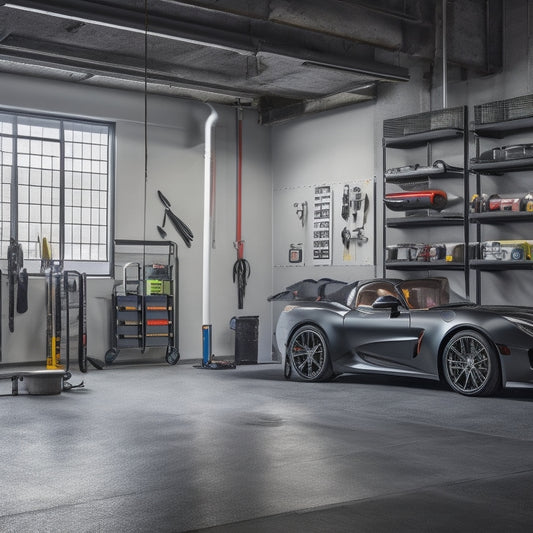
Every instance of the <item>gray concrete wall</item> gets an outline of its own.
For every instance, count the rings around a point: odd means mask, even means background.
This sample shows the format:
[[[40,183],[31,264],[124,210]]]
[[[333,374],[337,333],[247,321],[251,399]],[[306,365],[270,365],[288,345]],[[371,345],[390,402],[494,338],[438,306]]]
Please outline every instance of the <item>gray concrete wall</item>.
[[[258,315],[260,319],[260,361],[270,361],[272,321],[279,312],[280,304],[268,304],[265,297],[300,279],[328,277],[344,280],[374,277],[382,272],[383,244],[381,235],[382,199],[382,124],[384,119],[441,108],[442,91],[437,82],[432,88],[429,64],[398,55],[398,64],[410,67],[411,82],[379,86],[378,103],[361,105],[306,117],[270,128],[258,127],[254,112],[245,112],[244,161],[244,226],[245,254],[253,266],[244,310],[238,312],[236,290],[230,277],[235,259],[235,119],[233,109],[221,109],[216,132],[217,170],[216,245],[213,251],[213,303],[214,351],[216,355],[233,354],[233,333],[227,326],[232,315]],[[161,223],[161,210],[154,192],[160,187],[167,194],[177,212],[193,228],[196,238],[192,250],[180,245],[180,347],[183,358],[201,357],[201,252],[203,149],[203,124],[209,110],[200,103],[161,97],[149,97],[149,187],[146,238],[157,239],[156,225]],[[273,232],[284,231],[272,214],[280,209],[273,201],[280,189],[303,190],[314,185],[376,176],[376,266],[275,266],[274,256],[287,253],[285,242],[273,242]],[[27,110],[55,112],[114,120],[117,124],[116,238],[140,238],[144,231],[142,217],[144,177],[143,142],[143,94],[78,86],[73,84],[3,75],[0,79],[0,105]],[[470,105],[533,92],[531,27],[532,9],[526,0],[505,1],[504,26],[504,69],[501,74],[461,81],[451,64],[448,92],[448,106]],[[41,278],[31,278],[30,312],[17,318],[15,334],[9,334],[4,320],[4,362],[44,360],[44,293]],[[111,280],[91,280],[89,284],[89,354],[102,357],[109,345],[110,303]],[[491,289],[485,293],[491,301],[529,304],[530,294],[527,289],[530,273],[519,271],[483,275],[483,285]],[[496,238],[516,236],[532,237],[528,223],[511,228],[496,227],[492,235]],[[529,176],[514,175],[508,186],[521,190],[530,190]],[[507,139],[502,144],[532,141],[532,137]],[[412,234],[399,234],[397,239],[411,240]],[[402,161],[402,154],[396,154],[396,161]],[[7,304],[4,291],[4,318]],[[422,232],[420,239],[431,236]],[[149,353],[145,357],[160,357]],[[458,156],[454,147],[452,157]]]
[[[167,224],[168,237],[179,244],[179,313],[180,351],[183,358],[200,358],[202,354],[201,331],[203,192],[204,154],[204,124],[210,110],[202,103],[151,95],[148,100],[148,168],[146,229],[144,225],[144,94],[6,75],[0,78],[0,107],[105,119],[116,123],[115,238],[160,240],[156,227],[162,223],[163,209],[157,196],[157,189],[162,190],[172,204],[172,208],[191,228],[195,236],[192,248],[188,249],[175,231]],[[217,357],[234,354],[234,332],[229,329],[229,321],[233,315],[258,315],[260,322],[259,360],[271,360],[271,312],[266,299],[271,289],[271,190],[269,130],[258,126],[255,112],[244,112],[243,175],[243,193],[244,197],[243,230],[246,257],[253,267],[243,310],[237,310],[237,292],[232,280],[232,267],[235,260],[236,152],[235,113],[232,108],[218,108],[219,120],[216,127],[214,144],[216,153],[216,242],[212,254],[212,283],[211,313],[213,328],[213,352]],[[31,277],[29,311],[16,317],[14,334],[7,331],[7,282],[3,277],[3,362],[45,361],[45,328],[44,279]],[[110,346],[111,302],[112,279],[90,279],[88,294],[88,354],[102,358]],[[163,350],[150,348],[143,356],[139,351],[123,352],[118,356],[126,360],[134,358],[161,359]]]
[[[433,74],[429,62],[398,55],[398,65],[409,68],[411,80],[405,83],[379,85],[377,102],[307,117],[273,128],[273,153],[274,189],[286,186],[297,186],[335,179],[340,176],[361,175],[375,175],[377,183],[376,192],[376,268],[360,267],[336,267],[274,268],[274,290],[278,291],[297,280],[305,278],[332,277],[345,280],[381,275],[383,271],[383,247],[382,232],[383,200],[382,179],[383,173],[382,130],[383,120],[442,108],[442,88],[439,58]],[[531,93],[533,89],[533,56],[531,28],[533,20],[533,9],[530,2],[523,0],[504,2],[504,30],[503,71],[495,75],[480,77],[472,75],[465,81],[461,79],[461,72],[453,65],[449,65],[448,107],[467,105],[473,119],[473,105]],[[526,289],[531,275],[528,271],[482,273],[483,301],[489,303],[516,303],[530,305],[531,292]],[[462,241],[462,228],[444,228],[409,230],[393,230],[390,235],[393,242]],[[533,226],[525,223],[483,229],[487,239],[520,238],[533,239]],[[433,160],[442,158],[451,163],[462,164],[462,142],[436,145]],[[418,155],[421,163],[425,160],[425,153],[399,150],[388,150],[387,168],[412,163]],[[532,190],[530,173],[519,173],[507,178],[502,188],[506,192]],[[491,143],[484,140],[485,148],[518,142],[533,142],[533,132]],[[462,273],[446,272],[454,288],[461,293],[464,282]],[[503,184],[490,179],[485,182],[487,188],[497,191]],[[276,302],[273,306],[274,322],[283,304]],[[388,276],[404,277],[413,275],[389,270]],[[471,274],[471,295],[475,295],[475,275]],[[473,139],[470,145],[470,153],[474,150]],[[476,184],[471,177],[471,191]],[[475,237],[475,229],[472,225],[471,234]],[[279,243],[275,241],[275,256]],[[341,150],[343,157],[335,157]]]

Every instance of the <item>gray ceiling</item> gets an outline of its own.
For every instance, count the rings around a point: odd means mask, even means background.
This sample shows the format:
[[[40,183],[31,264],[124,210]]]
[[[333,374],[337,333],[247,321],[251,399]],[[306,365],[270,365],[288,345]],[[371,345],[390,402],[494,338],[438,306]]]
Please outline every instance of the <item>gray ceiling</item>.
[[[375,99],[379,83],[403,83],[409,80],[408,66],[414,59],[426,62],[430,73],[441,53],[442,0],[143,0],[0,0],[0,71],[66,80],[83,84],[132,89],[149,92],[232,105],[239,103],[257,108],[263,124],[278,122],[306,113]],[[447,52],[450,64],[458,68],[459,75],[481,75],[496,71],[501,65],[501,18],[502,0],[448,0],[446,4]]]

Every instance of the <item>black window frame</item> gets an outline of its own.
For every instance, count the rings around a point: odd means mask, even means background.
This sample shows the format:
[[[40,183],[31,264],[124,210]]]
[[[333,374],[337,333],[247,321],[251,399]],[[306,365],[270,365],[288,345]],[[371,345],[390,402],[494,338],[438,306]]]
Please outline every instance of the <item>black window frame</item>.
[[[53,161],[49,170],[42,165],[34,168],[31,163],[23,169],[29,174],[34,170],[51,173],[50,198],[50,218],[59,215],[59,220],[52,219],[49,224],[58,227],[59,236],[52,238],[52,259],[64,269],[84,272],[91,276],[111,276],[113,260],[115,160],[116,140],[115,136],[116,126],[114,122],[67,115],[32,113],[10,109],[0,108],[0,118],[3,122],[12,124],[12,130],[9,134],[0,127],[0,142],[7,138],[11,139],[11,167],[3,165],[0,157],[0,172],[12,173],[10,179],[0,173],[2,200],[0,207],[0,243],[2,268],[7,268],[7,246],[12,235],[20,242],[25,253],[24,264],[31,276],[41,273],[41,256],[36,257],[36,246],[42,247],[41,235],[37,244],[30,240],[30,217],[22,222],[19,213],[22,204],[19,195],[21,166],[20,161],[21,153],[18,147],[19,142],[57,143],[59,147],[59,162]],[[80,220],[77,224],[72,213],[67,223],[67,210],[74,211],[73,199],[67,207],[65,195],[70,191],[74,197],[75,190],[81,198],[89,196],[97,201],[88,205],[80,200],[76,209],[90,219],[90,223]],[[41,127],[45,124],[52,124],[57,130],[57,135],[50,137],[43,135],[21,134],[21,123],[28,127]],[[30,202],[30,183],[28,180],[28,190],[25,208],[29,212],[31,205],[38,205],[43,210],[43,190],[49,188],[41,184],[32,188],[40,190],[41,199],[39,204]],[[84,153],[78,160],[73,154],[67,155],[67,143],[72,143],[72,152],[80,143]],[[73,236],[79,227],[80,237],[76,243],[78,257],[73,258]],[[82,166],[91,165],[91,172],[83,168],[78,172],[73,169],[75,162],[82,161]],[[27,223],[28,229],[23,240],[20,236],[19,227]],[[79,174],[80,186],[75,189],[73,176]],[[93,142],[95,135],[105,135],[100,144]],[[6,181],[9,181],[9,201],[5,199]],[[73,132],[73,140],[65,140],[65,132]],[[54,194],[59,193],[59,206],[53,203]],[[81,235],[88,232],[90,236],[88,241],[83,241]],[[42,229],[45,223],[42,216],[37,224]],[[81,135],[82,141],[74,140],[74,132]],[[54,172],[58,175],[59,185],[54,184]],[[68,242],[66,236],[68,226],[72,232]],[[66,187],[67,179],[70,175],[72,179],[70,187]],[[87,188],[85,183],[89,174],[91,186]],[[91,157],[84,157],[88,146]],[[99,257],[91,259],[96,249]],[[94,165],[98,165],[98,170],[92,173]],[[70,246],[70,255],[64,252]],[[98,157],[93,157],[93,148]],[[93,218],[97,218],[98,222],[93,223]],[[26,156],[33,157],[30,151]],[[105,242],[100,244],[104,235]],[[102,172],[104,165],[107,172]],[[93,182],[99,183],[95,188]],[[102,154],[105,149],[105,160]],[[97,233],[99,238],[93,238]],[[86,142],[88,134],[90,140]]]

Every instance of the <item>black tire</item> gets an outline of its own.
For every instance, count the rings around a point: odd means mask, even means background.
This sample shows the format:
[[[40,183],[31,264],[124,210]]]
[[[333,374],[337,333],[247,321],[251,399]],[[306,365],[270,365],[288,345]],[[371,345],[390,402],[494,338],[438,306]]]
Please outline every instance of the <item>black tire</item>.
[[[83,354],[79,354],[78,359],[79,368],[82,373],[87,373],[88,369],[87,363],[87,359],[86,354],[82,355]]]
[[[118,355],[118,351],[114,349],[110,349],[106,352],[105,356],[105,360],[106,364],[110,365],[114,362]]]
[[[442,360],[442,367],[444,378],[451,389],[463,395],[470,396],[487,396],[495,393],[501,386],[501,374],[497,354],[495,349],[485,336],[473,330],[464,330],[457,333],[449,340],[444,349]]]
[[[167,349],[167,353],[165,358],[167,363],[170,365],[176,365],[180,358],[180,355],[178,351],[175,347],[174,347]]]
[[[286,356],[293,371],[289,374],[301,381],[316,382],[329,380],[333,376],[326,335],[318,328],[311,325],[306,325],[297,329],[292,335],[288,343]]]

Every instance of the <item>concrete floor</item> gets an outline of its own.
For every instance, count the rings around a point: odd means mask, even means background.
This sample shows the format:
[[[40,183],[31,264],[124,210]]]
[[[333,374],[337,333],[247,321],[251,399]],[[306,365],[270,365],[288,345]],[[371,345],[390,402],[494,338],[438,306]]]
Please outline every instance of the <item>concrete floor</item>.
[[[72,383],[85,379],[86,387],[54,396],[10,396],[10,381],[0,381],[0,463],[3,467],[0,488],[0,532],[179,532],[186,531],[235,532],[499,532],[531,532],[533,528],[533,391],[508,392],[490,399],[464,398],[430,382],[390,378],[343,376],[333,383],[307,384],[284,381],[281,365],[241,366],[234,370],[198,370],[189,361],[175,366],[161,365],[113,366],[102,371],[92,370],[86,375],[75,374]]]

